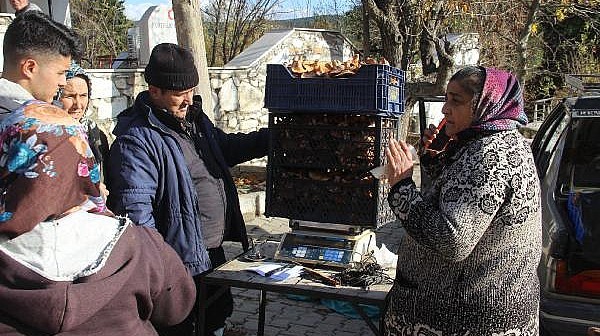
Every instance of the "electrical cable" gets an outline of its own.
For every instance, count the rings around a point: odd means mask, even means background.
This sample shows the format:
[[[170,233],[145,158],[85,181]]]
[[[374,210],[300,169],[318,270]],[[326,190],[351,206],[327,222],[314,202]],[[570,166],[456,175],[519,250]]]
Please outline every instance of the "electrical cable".
[[[384,283],[389,284],[393,283],[394,279],[388,275],[382,267],[378,264],[373,252],[372,251],[362,256],[360,261],[352,262],[348,265],[350,266],[334,276],[334,277],[338,279],[342,285],[365,288],[369,286]]]

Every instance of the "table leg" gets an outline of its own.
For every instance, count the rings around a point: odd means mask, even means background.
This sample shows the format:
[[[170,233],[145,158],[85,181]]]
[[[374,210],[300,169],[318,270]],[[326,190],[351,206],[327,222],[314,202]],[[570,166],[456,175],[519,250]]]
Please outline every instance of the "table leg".
[[[198,281],[197,290],[197,318],[195,328],[195,336],[205,336],[205,314],[208,303],[208,296],[206,292],[206,285],[201,277]]]
[[[265,314],[267,301],[266,294],[267,292],[263,290],[260,290],[259,307],[259,314],[258,327],[257,336],[264,336],[265,318]]]
[[[351,304],[358,313],[367,324],[372,331],[376,336],[381,336],[380,331],[364,311],[359,305],[353,302],[351,302]]]

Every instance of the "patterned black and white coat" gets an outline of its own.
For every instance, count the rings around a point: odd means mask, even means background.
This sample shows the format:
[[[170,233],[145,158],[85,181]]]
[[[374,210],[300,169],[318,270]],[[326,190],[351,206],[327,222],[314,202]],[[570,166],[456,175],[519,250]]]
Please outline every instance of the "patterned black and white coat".
[[[539,282],[536,271],[541,251],[541,219],[539,183],[530,148],[518,131],[510,130],[484,136],[480,135],[462,143],[445,158],[422,161],[422,165],[432,180],[431,186],[419,192],[411,178],[401,181],[391,189],[388,199],[390,206],[407,231],[399,248],[396,280],[389,294],[385,317],[385,335],[425,335],[464,336],[468,335],[521,336],[538,335]]]

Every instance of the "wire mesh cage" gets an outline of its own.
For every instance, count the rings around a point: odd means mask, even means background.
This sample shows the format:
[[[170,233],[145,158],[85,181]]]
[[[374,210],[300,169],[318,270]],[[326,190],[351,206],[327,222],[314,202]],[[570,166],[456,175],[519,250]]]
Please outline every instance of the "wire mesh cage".
[[[386,182],[376,179],[369,173],[370,169],[384,164],[385,158],[384,150],[390,136],[397,136],[398,118],[369,114],[317,114],[296,112],[292,113],[270,113],[269,126],[271,134],[267,174],[266,215],[311,221],[346,224],[370,227],[377,227],[394,219],[386,200],[389,186]]]

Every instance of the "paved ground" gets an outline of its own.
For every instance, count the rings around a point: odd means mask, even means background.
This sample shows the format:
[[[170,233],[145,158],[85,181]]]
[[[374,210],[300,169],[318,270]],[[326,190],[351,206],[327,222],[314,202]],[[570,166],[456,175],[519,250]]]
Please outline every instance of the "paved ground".
[[[282,294],[269,293],[267,297],[268,301],[266,312],[265,335],[300,336],[322,336],[326,335],[339,336],[362,335],[374,335],[362,319],[351,319],[335,312],[324,306],[318,301],[300,301],[291,299]],[[224,335],[256,335],[258,323],[258,291],[233,288],[234,300],[234,313],[227,323],[227,329]],[[289,231],[287,219],[258,217],[247,223],[248,232],[250,237],[258,239],[268,239],[279,240],[282,233]],[[381,246],[382,241],[390,250],[395,251],[398,245],[402,230],[397,223],[390,223],[377,230],[377,245]],[[241,245],[234,243],[226,243],[225,248],[229,258],[241,253]]]

